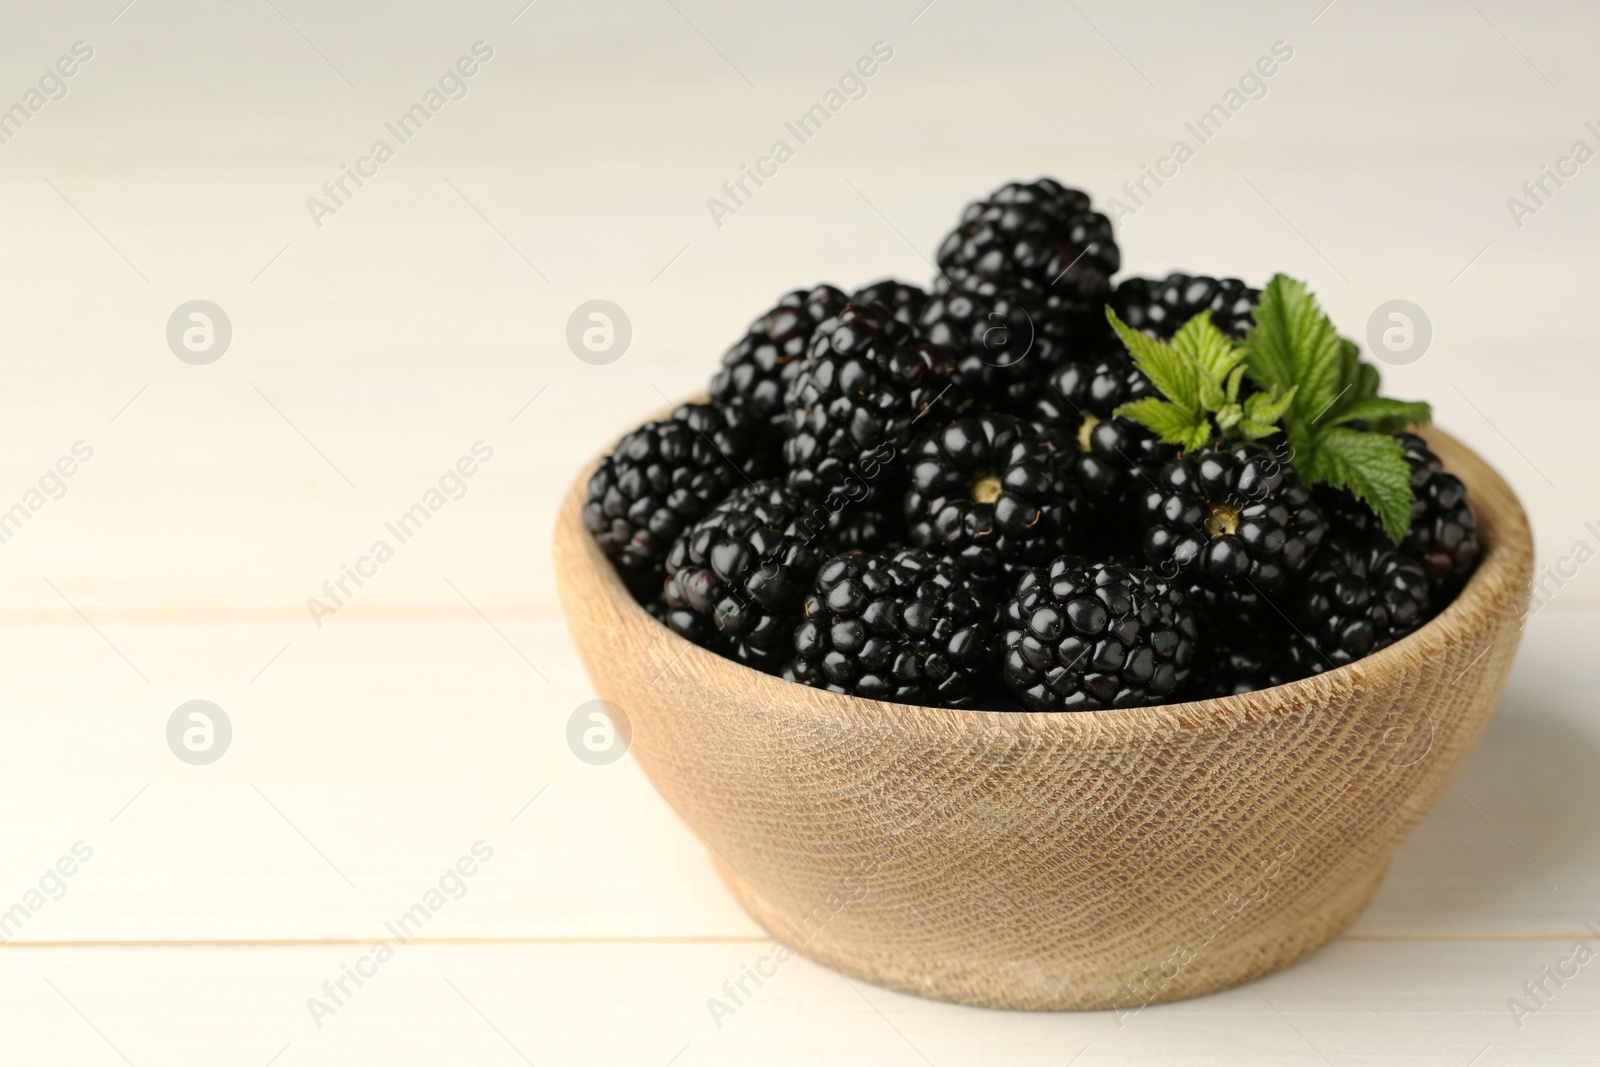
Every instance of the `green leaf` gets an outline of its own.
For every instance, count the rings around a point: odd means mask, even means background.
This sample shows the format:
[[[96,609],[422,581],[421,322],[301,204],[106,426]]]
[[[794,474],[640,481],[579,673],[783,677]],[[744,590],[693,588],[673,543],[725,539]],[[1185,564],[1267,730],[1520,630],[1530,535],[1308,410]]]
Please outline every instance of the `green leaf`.
[[[1316,451],[1314,439],[1308,428],[1297,422],[1287,419],[1283,424],[1283,429],[1288,439],[1290,450],[1288,462],[1299,471],[1308,483],[1317,480],[1317,476],[1314,472]]]
[[[1173,348],[1190,358],[1220,384],[1242,363],[1245,354],[1213,323],[1209,311],[1202,311],[1194,316],[1177,331],[1171,342]]]
[[[1298,390],[1298,386],[1292,386],[1285,390],[1275,387],[1267,391],[1253,394],[1244,401],[1244,414],[1249,420],[1263,424],[1277,423],[1291,407]]]
[[[1136,365],[1169,400],[1198,417],[1201,411],[1199,378],[1194,363],[1165,342],[1157,340],[1129,326],[1108,306],[1106,312],[1108,320],[1127,348]]]
[[[1386,397],[1370,396],[1342,408],[1334,422],[1343,423],[1359,420],[1369,423],[1369,428],[1381,432],[1397,432],[1412,426],[1429,423],[1432,419],[1431,404],[1418,401],[1404,401]]]
[[[1148,397],[1116,408],[1114,416],[1128,418],[1145,426],[1157,435],[1164,443],[1187,447],[1198,430],[1202,435],[1202,445],[1209,440],[1211,428],[1208,420],[1167,401],[1154,397]]]
[[[1346,380],[1354,368],[1347,360],[1345,343],[1303,283],[1280,273],[1266,285],[1254,314],[1255,323],[1244,341],[1246,365],[1252,378],[1264,388],[1299,386],[1293,409],[1298,421],[1312,423],[1354,383]]]
[[[1257,422],[1247,418],[1241,420],[1236,427],[1236,433],[1248,440],[1258,440],[1281,432],[1281,428],[1274,424]]]
[[[1377,396],[1381,385],[1381,377],[1378,369],[1374,364],[1358,362],[1356,381],[1356,387],[1353,391],[1356,401]]]
[[[1235,367],[1228,375],[1225,391],[1227,398],[1230,403],[1237,400],[1245,371],[1243,365]]]
[[[1329,321],[1327,333],[1333,339],[1331,344],[1324,341],[1317,347],[1307,351],[1297,372],[1297,394],[1294,405],[1297,415],[1314,423],[1327,415],[1338,402],[1349,396],[1355,384],[1346,380],[1337,337]]]
[[[1399,442],[1392,436],[1337,427],[1318,434],[1308,467],[1301,470],[1307,477],[1349,490],[1372,508],[1392,541],[1399,544],[1410,524],[1412,496],[1410,469]]]
[[[1199,390],[1200,411],[1217,412],[1227,404],[1227,400],[1222,383],[1202,367],[1197,375]]]
[[[1254,324],[1244,340],[1246,365],[1253,380],[1264,388],[1276,386],[1286,388],[1295,383],[1294,329],[1291,301],[1295,286],[1300,284],[1282,275],[1277,275],[1266,286],[1253,314]]]

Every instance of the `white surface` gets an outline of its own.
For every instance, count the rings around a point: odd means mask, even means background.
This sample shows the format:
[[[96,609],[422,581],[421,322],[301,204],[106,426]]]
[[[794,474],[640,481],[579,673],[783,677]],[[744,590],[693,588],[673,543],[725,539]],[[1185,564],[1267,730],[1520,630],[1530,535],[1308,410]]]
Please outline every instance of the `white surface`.
[[[1432,317],[1436,340],[1423,360],[1386,371],[1393,393],[1433,399],[1442,423],[1488,455],[1524,494],[1548,565],[1600,520],[1600,461],[1588,437],[1597,386],[1592,238],[1600,213],[1600,163],[1586,167],[1518,229],[1504,201],[1582,136],[1600,86],[1589,53],[1600,13],[1578,5],[1462,4],[966,5],[956,1],[782,11],[675,1],[590,9],[551,1],[386,8],[116,0],[8,14],[0,103],[9,103],[80,38],[96,55],[0,152],[1,509],[81,439],[95,455],[1,550],[0,907],[10,906],[79,839],[95,853],[0,955],[0,1063],[142,1063],[579,1062],[1095,1063],[1593,1063],[1600,971],[1587,967],[1519,1029],[1505,1003],[1600,918],[1599,568],[1581,567],[1533,620],[1502,708],[1458,784],[1401,854],[1376,902],[1348,936],[1301,965],[1249,988],[1124,1019],[975,1012],[858,986],[800,960],[719,1029],[704,1005],[765,943],[721,888],[692,837],[629,762],[590,768],[565,748],[565,719],[590,693],[559,618],[547,556],[554,504],[583,459],[669,398],[693,392],[747,320],[794,284],[930,275],[925,258],[966,201],[1008,178],[1053,173],[1106,199],[1281,38],[1296,54],[1238,117],[1118,232],[1128,269],[1305,276],[1351,335],[1384,299],[1416,300]],[[496,853],[424,935],[461,942],[407,946],[347,1008],[315,1027],[304,1001],[478,839]],[[714,227],[704,203],[881,38],[896,52],[854,100],[738,213]],[[304,203],[480,38],[496,56],[320,230]],[[480,439],[494,459],[334,617],[315,626],[305,602]],[[200,696],[229,711],[235,742],[218,764],[190,768],[166,750],[164,726],[175,705]],[[634,322],[633,347],[610,367],[580,363],[563,341],[568,314],[595,296],[619,302]],[[234,322],[233,347],[213,366],[179,363],[162,335],[172,308],[195,297],[218,302]]]

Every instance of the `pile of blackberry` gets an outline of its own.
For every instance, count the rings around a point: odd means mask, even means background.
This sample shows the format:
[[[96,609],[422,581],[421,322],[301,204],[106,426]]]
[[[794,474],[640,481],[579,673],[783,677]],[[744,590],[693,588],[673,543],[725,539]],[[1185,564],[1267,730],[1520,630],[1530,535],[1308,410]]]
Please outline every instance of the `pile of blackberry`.
[[[938,275],[927,288],[888,278],[854,290],[823,284],[792,291],[759,316],[726,353],[703,401],[626,434],[592,474],[581,519],[644,607],[679,635],[758,670],[831,691],[909,704],[1048,712],[1121,708],[1240,694],[1342,666],[1404,638],[1444,607],[1465,585],[1481,550],[1465,488],[1415,434],[1396,435],[1412,473],[1412,522],[1400,544],[1390,542],[1368,507],[1346,492],[1304,482],[1282,437],[1221,441],[1187,452],[1116,412],[1156,391],[1107,322],[1108,308],[1130,327],[1165,340],[1201,313],[1235,342],[1248,333],[1260,292],[1235,278],[1186,274],[1123,278],[1110,223],[1083,193],[1047,179],[1007,185],[968,207],[937,249]]]

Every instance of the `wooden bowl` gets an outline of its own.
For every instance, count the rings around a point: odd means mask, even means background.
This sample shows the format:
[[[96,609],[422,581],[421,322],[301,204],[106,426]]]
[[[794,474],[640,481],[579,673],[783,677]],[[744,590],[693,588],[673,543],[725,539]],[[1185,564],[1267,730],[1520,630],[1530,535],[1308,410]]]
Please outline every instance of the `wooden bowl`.
[[[557,523],[554,560],[571,633],[599,696],[623,710],[631,723],[631,751],[657,789],[705,844],[733,895],[772,935],[816,961],[878,985],[939,999],[1010,1009],[1124,1009],[1217,991],[1276,971],[1306,956],[1345,930],[1373,897],[1395,852],[1444,792],[1487,722],[1513,662],[1533,568],[1530,529],[1515,494],[1487,464],[1447,435],[1432,430],[1431,445],[1469,488],[1486,550],[1464,593],[1417,633],[1357,663],[1291,684],[1236,697],[1095,713],[1013,713],[924,708],[831,694],[760,673],[684,641],[636,604],[579,520],[588,472],[569,491]]]

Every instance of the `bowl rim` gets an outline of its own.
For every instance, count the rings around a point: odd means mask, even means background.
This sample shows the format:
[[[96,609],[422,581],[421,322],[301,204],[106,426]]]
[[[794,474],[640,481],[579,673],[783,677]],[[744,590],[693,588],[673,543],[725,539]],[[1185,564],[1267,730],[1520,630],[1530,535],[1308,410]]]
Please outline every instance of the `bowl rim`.
[[[1483,549],[1473,574],[1452,602],[1420,628],[1391,645],[1351,663],[1309,677],[1249,693],[1156,705],[1076,712],[953,708],[882,701],[811,687],[760,671],[688,641],[654,618],[631,594],[614,565],[581,523],[588,482],[601,458],[613,449],[622,434],[584,465],[557,511],[556,551],[560,558],[563,542],[579,542],[578,554],[595,570],[595,583],[625,626],[649,628],[654,639],[667,641],[672,653],[662,675],[684,659],[701,664],[699,675],[732,677],[772,714],[824,718],[860,728],[866,718],[898,734],[919,733],[948,738],[952,733],[1023,736],[1148,735],[1171,730],[1228,728],[1264,721],[1290,710],[1327,705],[1343,695],[1369,688],[1372,680],[1397,675],[1407,660],[1414,662],[1468,642],[1479,643],[1501,614],[1526,602],[1532,575],[1532,535],[1526,514],[1515,493],[1495,469],[1455,437],[1431,425],[1415,430],[1444,462],[1446,469],[1467,484]],[[571,575],[558,563],[556,575],[566,602]],[[1493,643],[1491,639],[1456,679],[1469,673]],[[573,611],[564,603],[569,623]]]

